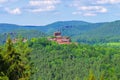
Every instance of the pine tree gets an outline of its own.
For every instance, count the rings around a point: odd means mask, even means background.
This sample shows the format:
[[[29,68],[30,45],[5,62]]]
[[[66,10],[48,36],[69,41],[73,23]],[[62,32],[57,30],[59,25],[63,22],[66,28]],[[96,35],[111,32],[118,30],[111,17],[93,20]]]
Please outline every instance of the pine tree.
[[[89,78],[88,80],[96,80],[94,75],[92,71],[90,71]]]
[[[102,73],[100,77],[100,80],[104,80],[104,74]]]
[[[13,41],[9,38],[8,38],[5,45],[4,49],[2,53],[3,53],[3,57],[4,61],[5,61],[3,67],[4,65],[3,72],[6,73],[4,74],[8,76],[10,80],[17,80],[22,79],[27,80],[29,78],[29,74],[27,72],[29,69],[29,67],[26,62],[21,59],[24,59],[26,57],[21,55],[24,53],[21,53],[18,51],[17,50],[12,42]]]

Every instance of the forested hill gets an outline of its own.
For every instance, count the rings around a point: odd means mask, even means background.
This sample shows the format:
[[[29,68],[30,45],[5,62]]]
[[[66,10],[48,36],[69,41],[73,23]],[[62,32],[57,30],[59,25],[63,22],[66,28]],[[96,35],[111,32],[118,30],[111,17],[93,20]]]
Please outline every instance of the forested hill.
[[[58,22],[44,26],[21,26],[9,24],[2,24],[1,28],[0,41],[4,39],[4,41],[8,33],[12,36],[7,39],[5,44],[1,45],[0,46],[0,80],[120,80],[120,62],[119,64],[120,58],[120,41],[119,43],[120,38],[119,34],[120,34],[119,28],[120,24],[120,21],[109,22],[105,23],[91,23],[75,21],[76,22],[67,22],[65,25],[65,22]],[[101,45],[95,44],[97,45],[80,44],[76,44],[72,41],[71,44],[63,44],[59,45],[59,44],[53,41],[47,40],[49,39],[45,37],[43,36],[48,36],[47,34],[51,35],[50,34],[58,30],[60,30],[64,36],[65,35],[70,36],[72,39],[81,43],[88,43],[92,44],[97,43],[105,43]],[[22,38],[18,37],[18,41],[15,43],[13,43],[12,38],[20,35],[24,36],[22,37],[28,38],[27,42],[23,42]],[[12,25],[10,26],[7,25]]]
[[[35,26],[24,26],[13,24],[1,23],[0,26],[0,33],[15,32],[13,31],[19,30],[23,30],[21,29],[28,30],[38,30],[38,29],[40,26],[39,27]]]
[[[71,37],[73,42],[74,41],[75,41],[83,43],[88,43],[93,44],[97,42],[104,42],[119,41],[120,39],[120,34],[119,36],[120,30],[119,32],[120,28],[120,22],[119,20],[117,21],[110,22],[98,23],[93,23],[81,21],[60,21],[50,24],[43,26],[23,26],[11,24],[0,24],[0,32],[1,34],[6,33],[17,31],[26,30],[31,30],[31,31],[33,30],[44,33],[50,35],[54,34],[52,33],[56,31],[61,31],[62,33],[62,35]],[[33,36],[34,38],[34,33]]]
[[[20,39],[15,43],[12,42],[11,38],[9,38],[5,41],[7,42],[3,45],[0,45],[0,80],[120,80],[120,62],[119,64],[120,58],[120,47],[108,46],[98,46],[100,45],[95,46],[83,44],[77,44],[77,45],[73,43],[68,45],[69,44],[62,44],[60,45],[55,42],[51,41],[50,41],[46,38],[33,38],[24,43],[23,43],[21,39]]]
[[[79,41],[78,42],[84,41],[82,42],[86,43],[84,42],[88,43],[91,42],[89,43],[100,42],[119,42],[120,40],[120,34],[119,36],[120,32],[120,21],[116,21],[112,22],[109,22],[105,23],[99,27],[95,29],[89,30],[91,31],[86,32],[81,35],[77,36],[75,36],[75,39]]]

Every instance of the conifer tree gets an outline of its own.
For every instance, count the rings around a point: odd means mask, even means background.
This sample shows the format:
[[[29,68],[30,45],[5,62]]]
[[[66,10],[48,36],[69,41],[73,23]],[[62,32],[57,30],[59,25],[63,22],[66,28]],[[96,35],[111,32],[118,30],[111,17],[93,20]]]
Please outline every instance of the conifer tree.
[[[100,77],[100,80],[104,80],[104,74],[102,73]]]
[[[29,78],[29,74],[27,72],[29,69],[29,67],[26,62],[21,59],[24,59],[25,56],[22,56],[23,53],[18,52],[13,43],[12,42],[12,41],[9,37],[6,42],[5,46],[2,53],[3,55],[3,60],[5,61],[3,66],[4,66],[3,70],[4,74],[8,76],[10,80],[17,80],[22,79],[27,80]]]
[[[94,75],[92,71],[90,71],[89,78],[88,80],[96,80]]]

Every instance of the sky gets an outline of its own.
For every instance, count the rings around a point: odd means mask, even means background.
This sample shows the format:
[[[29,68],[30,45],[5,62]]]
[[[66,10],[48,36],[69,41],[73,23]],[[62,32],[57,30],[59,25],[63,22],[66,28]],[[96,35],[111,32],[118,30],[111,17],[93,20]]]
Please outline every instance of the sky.
[[[120,20],[120,0],[0,0],[0,23],[7,23],[23,25],[45,25],[58,21],[70,21],[72,20],[83,21],[95,23],[100,22],[108,22],[118,20]]]

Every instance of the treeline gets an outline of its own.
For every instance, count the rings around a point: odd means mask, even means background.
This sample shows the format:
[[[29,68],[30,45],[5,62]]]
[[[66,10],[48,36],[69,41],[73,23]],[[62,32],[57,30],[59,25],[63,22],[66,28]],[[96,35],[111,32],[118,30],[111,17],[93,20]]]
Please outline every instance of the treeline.
[[[29,43],[29,47],[32,47],[33,49],[32,53],[30,55],[30,63],[33,67],[32,69],[34,72],[31,77],[31,80],[119,80],[120,78],[120,62],[119,64],[120,58],[120,49],[118,48],[107,47],[101,46],[93,46],[81,44],[75,44],[75,43],[68,45],[58,45],[57,43],[46,40],[48,39],[42,38],[40,39],[32,39]]]
[[[30,68],[31,68],[29,64],[28,63],[28,56],[31,51],[31,48],[29,48],[27,43],[23,43],[21,38],[16,44],[13,44],[11,39],[9,37],[6,41],[6,43],[2,46],[0,48],[0,80],[29,80],[30,75],[31,73]]]
[[[11,38],[12,39],[21,38],[22,37],[26,39],[37,38],[44,37],[48,35],[40,31],[34,30],[27,30],[19,29],[15,31],[13,29],[13,31],[0,34],[0,45],[4,44],[5,43],[8,36],[9,34]]]
[[[0,47],[0,80],[120,80],[120,62],[119,64],[120,58],[120,48],[115,47],[103,46],[89,46],[91,45],[73,43],[68,45],[62,44],[64,45],[60,45],[54,42],[50,41],[49,41],[45,38],[33,38],[27,42],[25,43],[23,43],[21,39],[16,43],[14,45],[9,37],[6,42],[3,46]]]

